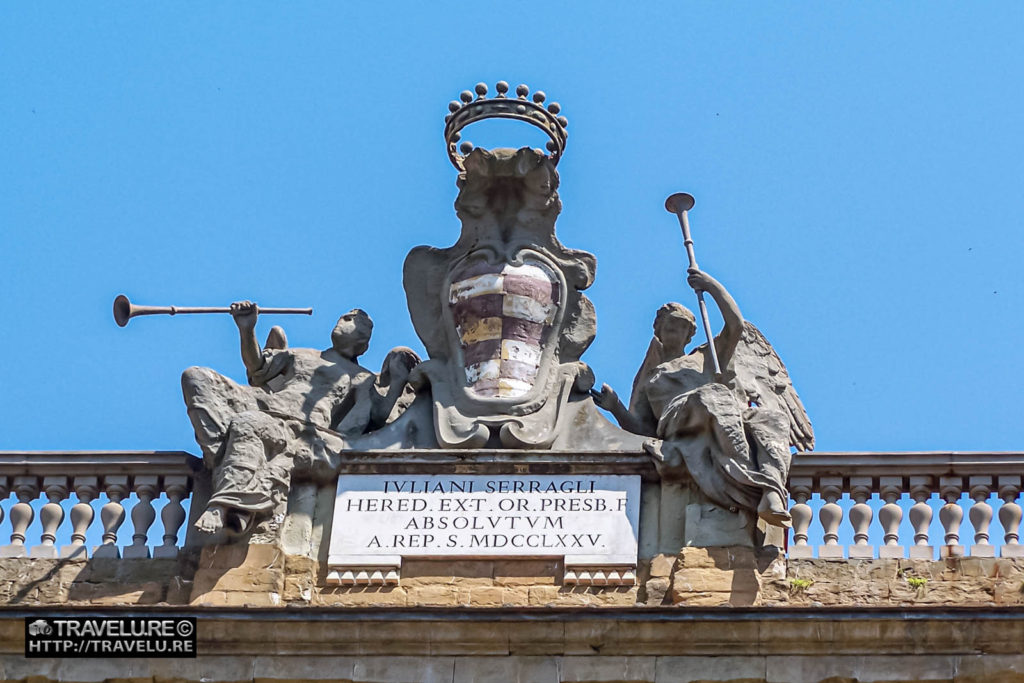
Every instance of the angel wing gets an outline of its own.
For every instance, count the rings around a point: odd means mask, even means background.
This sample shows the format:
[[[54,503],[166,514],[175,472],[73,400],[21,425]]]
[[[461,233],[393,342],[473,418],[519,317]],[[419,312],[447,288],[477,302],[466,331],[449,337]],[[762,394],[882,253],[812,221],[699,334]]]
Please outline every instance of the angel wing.
[[[814,449],[814,433],[809,417],[793,385],[787,370],[781,359],[759,329],[748,321],[744,321],[744,334],[733,356],[733,364],[737,385],[747,393],[749,401],[758,405],[780,410],[789,417],[790,429],[790,444],[800,450],[808,451]]]

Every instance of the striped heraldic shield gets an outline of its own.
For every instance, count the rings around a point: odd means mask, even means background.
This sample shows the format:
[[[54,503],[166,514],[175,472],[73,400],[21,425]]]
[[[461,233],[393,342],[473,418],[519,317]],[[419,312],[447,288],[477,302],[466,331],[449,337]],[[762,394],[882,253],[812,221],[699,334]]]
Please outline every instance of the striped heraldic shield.
[[[461,346],[468,387],[473,394],[486,398],[518,398],[526,396],[533,388],[539,372],[543,344],[549,334],[558,309],[560,290],[559,280],[545,264],[531,259],[518,266],[506,263],[493,264],[474,259],[452,273],[449,300]]]

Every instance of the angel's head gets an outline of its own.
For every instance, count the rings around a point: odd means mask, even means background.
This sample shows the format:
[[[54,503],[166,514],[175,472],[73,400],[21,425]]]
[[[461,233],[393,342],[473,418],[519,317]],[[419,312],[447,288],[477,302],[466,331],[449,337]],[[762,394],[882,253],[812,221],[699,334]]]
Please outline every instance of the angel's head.
[[[678,303],[669,302],[658,309],[654,323],[654,335],[659,341],[665,351],[672,353],[681,353],[692,338],[696,330],[696,322],[694,314],[684,306]]]
[[[367,350],[373,326],[372,320],[362,309],[354,309],[340,317],[332,333],[332,347],[344,357],[354,360]]]

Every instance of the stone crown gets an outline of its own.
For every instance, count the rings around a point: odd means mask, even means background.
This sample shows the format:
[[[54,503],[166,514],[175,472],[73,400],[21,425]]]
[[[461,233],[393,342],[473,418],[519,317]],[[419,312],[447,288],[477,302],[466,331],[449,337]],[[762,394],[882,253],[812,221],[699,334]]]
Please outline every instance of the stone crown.
[[[496,95],[488,99],[488,86],[479,82],[475,87],[475,94],[468,90],[462,92],[459,99],[448,103],[450,113],[445,117],[444,135],[449,158],[456,169],[463,170],[463,160],[474,147],[469,141],[458,144],[461,137],[460,131],[468,125],[488,118],[505,118],[523,121],[543,130],[550,137],[546,146],[552,160],[556,164],[564,152],[567,141],[567,118],[559,115],[561,108],[557,102],[548,103],[545,107],[546,94],[542,91],[534,92],[531,100],[529,87],[524,84],[517,86],[515,98],[508,97],[509,84],[501,80],[495,85]]]

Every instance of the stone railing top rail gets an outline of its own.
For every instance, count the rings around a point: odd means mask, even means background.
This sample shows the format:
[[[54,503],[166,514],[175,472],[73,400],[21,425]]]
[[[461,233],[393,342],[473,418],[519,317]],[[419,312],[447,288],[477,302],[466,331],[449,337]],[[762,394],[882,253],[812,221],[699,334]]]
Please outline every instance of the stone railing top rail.
[[[176,475],[191,475],[203,467],[201,460],[192,454],[182,451],[0,451],[0,476],[91,476],[116,474],[169,476]]]
[[[794,455],[790,477],[905,475],[953,476],[986,475],[1024,475],[1024,452],[923,451],[919,452],[852,452],[802,452]],[[524,464],[541,468],[569,463],[580,466],[634,470],[638,473],[654,472],[650,456],[641,451],[600,451],[578,452],[548,451],[518,451],[498,449],[463,451],[440,449],[409,449],[397,451],[347,451],[342,454],[341,463],[350,471],[372,466],[390,468],[414,461],[431,466],[472,463],[484,469],[503,469]],[[0,451],[0,476],[40,475],[82,476],[111,473],[115,469],[129,474],[190,475],[202,467],[201,459],[185,451]]]
[[[923,475],[935,477],[983,475],[992,476],[1024,474],[1024,452],[927,451],[923,452],[803,452],[795,454],[790,472],[790,478],[830,476],[915,476]]]
[[[512,473],[535,474],[552,474],[578,471],[593,474],[639,474],[649,479],[657,476],[652,458],[645,451],[529,451],[502,449],[460,450],[450,449],[408,449],[404,450],[358,451],[346,451],[341,454],[342,471],[346,473],[392,473],[413,470],[424,473],[451,471],[452,467],[472,466],[472,471],[481,474],[505,474]]]

